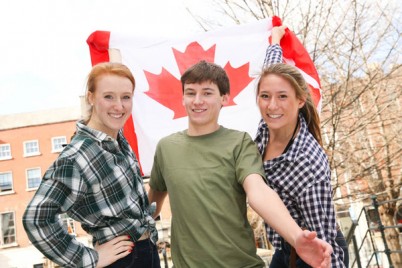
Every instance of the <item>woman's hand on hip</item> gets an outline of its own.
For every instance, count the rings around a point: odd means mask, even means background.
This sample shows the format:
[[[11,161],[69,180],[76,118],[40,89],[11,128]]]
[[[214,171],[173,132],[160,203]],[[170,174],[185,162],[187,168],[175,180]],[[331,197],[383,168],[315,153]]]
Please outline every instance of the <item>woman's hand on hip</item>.
[[[96,268],[101,268],[109,265],[126,256],[130,254],[134,246],[134,244],[127,235],[122,235],[124,236],[119,236],[101,245],[96,242],[95,249],[98,253],[99,257]]]

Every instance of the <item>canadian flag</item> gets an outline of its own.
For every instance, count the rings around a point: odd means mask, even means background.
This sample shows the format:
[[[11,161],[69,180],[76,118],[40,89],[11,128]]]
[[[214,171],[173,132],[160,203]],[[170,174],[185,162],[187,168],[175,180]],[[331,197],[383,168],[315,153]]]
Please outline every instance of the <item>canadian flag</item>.
[[[108,61],[116,61],[113,55],[119,52],[117,59],[130,68],[136,80],[132,117],[128,120],[124,128],[124,134],[138,157],[144,175],[149,175],[152,167],[154,153],[157,143],[161,138],[170,134],[187,128],[188,119],[182,103],[182,93],[180,77],[187,68],[203,59],[218,64],[224,68],[229,76],[231,88],[231,102],[221,110],[219,123],[226,127],[246,131],[254,138],[260,117],[256,101],[256,79],[262,68],[271,28],[282,24],[278,16],[248,24],[230,27],[186,37],[172,38],[157,36],[145,36],[103,31],[96,31],[89,36],[87,40],[90,50],[92,64]],[[281,42],[285,62],[294,65],[300,69],[311,87],[317,105],[320,100],[320,89],[318,75],[308,54],[294,34],[288,30]]]

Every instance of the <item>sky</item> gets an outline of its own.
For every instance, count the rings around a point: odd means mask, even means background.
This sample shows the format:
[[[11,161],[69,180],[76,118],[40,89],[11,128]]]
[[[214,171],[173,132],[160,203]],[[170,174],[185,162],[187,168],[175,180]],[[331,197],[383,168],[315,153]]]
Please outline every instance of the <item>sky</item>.
[[[79,106],[79,96],[84,94],[86,77],[90,70],[91,64],[89,50],[86,40],[91,33],[97,30],[114,31],[143,34],[168,35],[174,37],[187,34],[192,34],[203,31],[185,8],[187,7],[199,11],[209,8],[205,1],[189,0],[113,0],[9,0],[0,2],[0,115],[16,114],[57,108]]]

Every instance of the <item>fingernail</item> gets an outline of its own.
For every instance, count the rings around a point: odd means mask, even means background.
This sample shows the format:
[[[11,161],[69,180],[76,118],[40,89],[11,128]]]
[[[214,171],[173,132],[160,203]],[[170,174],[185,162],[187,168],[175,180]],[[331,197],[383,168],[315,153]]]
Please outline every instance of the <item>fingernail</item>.
[[[129,253],[133,252],[131,251],[133,250],[128,250]]]
[[[131,240],[131,238],[129,235],[126,237],[129,237],[127,238]]]

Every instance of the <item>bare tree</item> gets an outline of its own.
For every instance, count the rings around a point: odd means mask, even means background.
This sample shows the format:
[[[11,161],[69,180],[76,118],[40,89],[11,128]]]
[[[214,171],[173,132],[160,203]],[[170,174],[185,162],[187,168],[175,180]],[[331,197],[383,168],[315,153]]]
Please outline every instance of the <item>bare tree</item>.
[[[401,85],[402,79],[402,6],[395,0],[378,1],[374,0],[330,0],[326,1],[310,0],[304,1],[276,0],[210,0],[208,3],[215,14],[202,14],[189,9],[202,28],[206,30],[232,23],[244,23],[276,15],[297,35],[309,52],[319,72],[323,91],[323,106],[321,114],[321,123],[325,146],[330,162],[336,203],[345,206],[357,201],[369,202],[369,195],[377,194],[380,201],[398,198],[400,194],[402,170],[402,111],[401,107],[402,95]],[[396,206],[394,201],[383,207],[380,214],[384,222],[393,223]],[[394,229],[389,235],[392,250],[401,249]],[[402,265],[401,256],[392,253],[394,267]]]

